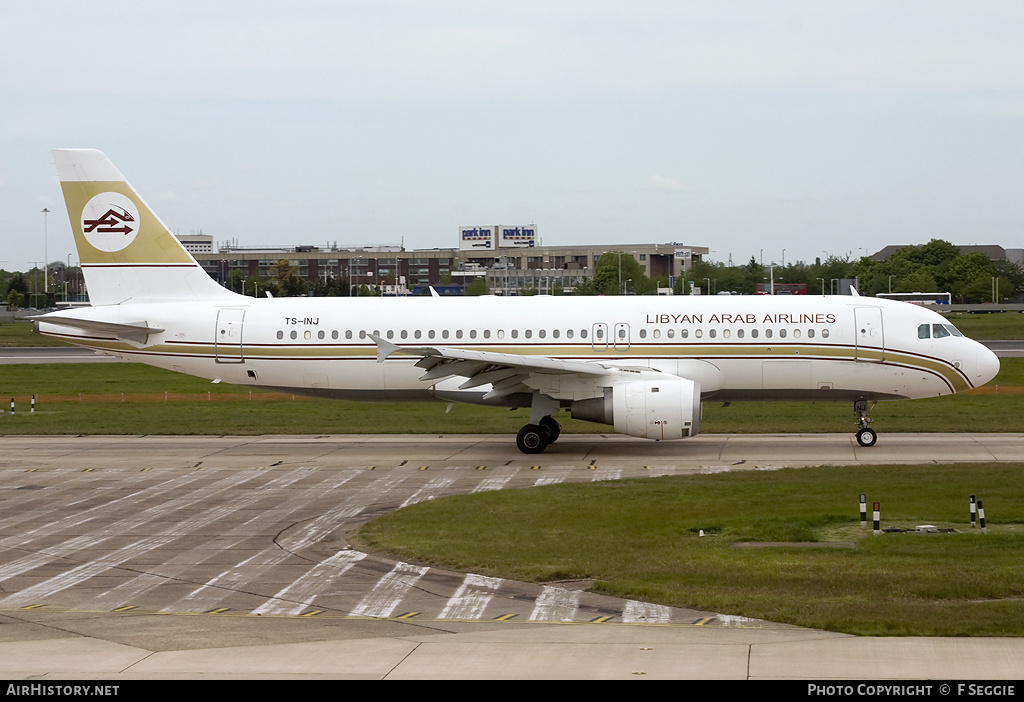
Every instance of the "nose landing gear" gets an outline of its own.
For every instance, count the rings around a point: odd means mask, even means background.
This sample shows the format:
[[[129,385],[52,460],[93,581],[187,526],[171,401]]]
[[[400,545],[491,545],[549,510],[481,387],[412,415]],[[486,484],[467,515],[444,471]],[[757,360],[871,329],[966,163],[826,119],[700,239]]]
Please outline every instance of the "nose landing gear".
[[[869,408],[867,400],[859,400],[854,403],[854,411],[858,416],[858,426],[860,427],[856,433],[856,438],[859,445],[865,447],[873,446],[877,440],[877,433],[867,425],[872,421],[868,415]],[[871,408],[873,408],[875,403],[871,403]]]

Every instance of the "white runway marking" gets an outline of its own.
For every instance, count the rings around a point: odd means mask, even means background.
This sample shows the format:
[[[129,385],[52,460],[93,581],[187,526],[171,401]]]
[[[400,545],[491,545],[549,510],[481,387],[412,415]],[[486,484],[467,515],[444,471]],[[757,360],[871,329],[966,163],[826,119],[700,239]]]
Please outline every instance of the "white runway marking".
[[[446,489],[454,482],[454,478],[438,478],[431,481],[425,486],[416,492],[401,504],[403,508],[421,501],[432,499],[439,493]]]
[[[116,537],[131,534],[155,519],[165,519],[176,510],[192,506],[195,502],[228,489],[251,478],[240,475],[231,477],[181,497],[157,504],[122,519],[106,524],[91,534],[72,538],[54,546],[46,547],[43,553],[33,554],[6,564],[0,568],[0,582],[33,569],[53,560],[70,556],[83,550],[93,548]],[[175,481],[169,481],[153,489],[143,490],[121,499],[99,505],[66,522],[57,521],[28,532],[33,538],[26,539],[21,534],[17,540],[5,538],[5,545],[24,547],[37,539],[75,527],[92,520],[97,515],[121,508],[121,503],[127,501],[129,506],[159,496],[175,487]]]
[[[270,614],[297,615],[312,605],[314,599],[353,566],[366,557],[365,553],[347,549],[337,553],[322,563],[317,565],[297,580],[280,591],[270,600],[253,610],[253,614]]]
[[[536,600],[534,609],[529,617],[530,621],[570,621],[575,618],[579,605],[580,591],[572,590],[551,586],[545,586],[541,594]]]
[[[388,617],[393,613],[408,592],[429,569],[428,567],[418,567],[400,562],[378,582],[371,592],[367,594],[351,613],[354,616],[377,617]]]
[[[47,597],[79,584],[90,578],[133,558],[165,545],[177,538],[173,536],[150,537],[120,549],[111,554],[86,563],[78,567],[12,594],[0,601],[0,608],[22,606],[40,601]]]
[[[507,483],[511,480],[512,475],[501,478],[492,478],[484,480],[471,491],[474,493],[489,491],[500,490],[504,488]]]
[[[502,579],[472,574],[468,574],[459,588],[447,602],[438,619],[479,619],[502,583]]]
[[[671,615],[671,611],[670,607],[629,600],[627,600],[623,614],[623,621],[629,623],[669,623]]]

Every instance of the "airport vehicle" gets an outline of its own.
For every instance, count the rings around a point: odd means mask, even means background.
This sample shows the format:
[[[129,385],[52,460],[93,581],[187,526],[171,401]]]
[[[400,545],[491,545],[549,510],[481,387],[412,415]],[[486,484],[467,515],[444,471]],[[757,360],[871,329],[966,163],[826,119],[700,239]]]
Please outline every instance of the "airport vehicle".
[[[559,439],[558,412],[567,408],[572,417],[612,425],[617,432],[655,440],[693,437],[699,432],[702,401],[792,400],[853,402],[858,424],[857,441],[865,447],[876,443],[867,410],[877,400],[933,397],[967,390],[992,380],[999,368],[998,358],[983,345],[964,337],[936,313],[906,303],[854,296],[785,296],[370,298],[252,298],[227,291],[208,276],[101,152],[90,149],[53,151],[92,306],[37,316],[38,332],[128,359],[210,379],[316,396],[360,400],[423,399],[530,408],[529,422],[518,432],[517,445],[524,453],[538,453]]]
[[[807,284],[803,283],[773,283],[757,283],[755,291],[755,295],[804,295],[808,294]]]
[[[901,301],[919,305],[931,304],[934,305],[947,305],[951,304],[951,293],[947,292],[934,292],[930,293],[912,292],[906,292],[902,293],[878,293],[875,297]]]

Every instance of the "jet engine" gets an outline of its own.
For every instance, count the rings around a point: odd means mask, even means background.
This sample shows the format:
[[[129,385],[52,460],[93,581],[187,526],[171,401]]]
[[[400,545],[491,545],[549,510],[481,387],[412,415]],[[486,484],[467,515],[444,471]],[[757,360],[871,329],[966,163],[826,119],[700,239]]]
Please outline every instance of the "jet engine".
[[[700,385],[694,381],[676,376],[667,376],[655,379],[644,379],[617,383],[605,388],[603,397],[574,401],[571,410],[571,417],[578,419],[612,425],[617,433],[657,440],[692,437],[698,434],[701,414]]]

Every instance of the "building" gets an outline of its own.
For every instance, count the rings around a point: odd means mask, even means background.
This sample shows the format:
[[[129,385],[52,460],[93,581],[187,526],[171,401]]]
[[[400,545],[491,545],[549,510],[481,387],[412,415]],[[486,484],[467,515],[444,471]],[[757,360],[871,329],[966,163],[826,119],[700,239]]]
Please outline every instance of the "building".
[[[213,237],[209,235],[205,235],[201,234],[176,235],[176,238],[180,241],[187,251],[193,255],[207,253],[211,253],[214,251],[213,242]]]
[[[308,245],[284,247],[244,247],[233,244],[220,246],[219,250],[192,254],[214,279],[225,285],[234,270],[233,279],[268,278],[272,267],[283,259],[297,269],[300,276],[311,280],[344,279],[354,286],[397,286],[412,290],[429,285],[468,283],[475,277],[486,277],[489,288],[497,294],[517,294],[520,289],[531,289],[543,294],[558,284],[568,293],[581,278],[593,276],[597,260],[605,252],[618,251],[633,255],[648,276],[670,278],[684,274],[694,257],[699,259],[708,253],[708,248],[665,243],[623,245],[498,247],[491,250],[448,248],[407,250],[402,246],[339,247],[335,244],[322,247]]]

